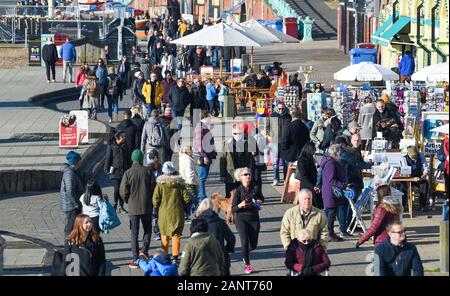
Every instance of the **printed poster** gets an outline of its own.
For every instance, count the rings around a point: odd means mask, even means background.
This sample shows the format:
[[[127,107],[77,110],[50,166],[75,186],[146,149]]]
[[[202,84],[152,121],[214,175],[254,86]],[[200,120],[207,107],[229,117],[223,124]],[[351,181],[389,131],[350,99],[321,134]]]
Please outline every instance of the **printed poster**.
[[[89,139],[88,137],[89,133],[88,124],[89,123],[88,116],[88,112],[85,110],[72,110],[74,111],[70,111],[69,115],[72,115],[76,117],[77,127],[78,131],[78,144],[87,144],[89,143]]]
[[[65,115],[61,117],[59,124],[59,147],[62,148],[69,148],[78,147],[78,130],[76,118],[74,115]]]

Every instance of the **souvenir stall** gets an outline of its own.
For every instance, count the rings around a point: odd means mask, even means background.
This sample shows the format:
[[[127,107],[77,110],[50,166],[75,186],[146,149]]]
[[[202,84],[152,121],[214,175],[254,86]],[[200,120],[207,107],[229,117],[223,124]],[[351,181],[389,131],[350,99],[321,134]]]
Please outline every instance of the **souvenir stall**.
[[[295,107],[299,107],[300,102],[300,98],[299,87],[297,86],[280,86],[277,88],[277,92],[276,97],[274,101],[274,106],[276,106],[279,102],[283,102],[287,108],[291,111],[293,111]]]

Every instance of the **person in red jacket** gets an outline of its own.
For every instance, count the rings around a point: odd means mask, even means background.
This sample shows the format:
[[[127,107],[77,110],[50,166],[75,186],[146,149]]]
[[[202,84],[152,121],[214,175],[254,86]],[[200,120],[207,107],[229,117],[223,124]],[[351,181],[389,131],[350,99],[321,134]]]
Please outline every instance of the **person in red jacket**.
[[[325,250],[318,241],[312,239],[309,231],[305,229],[301,229],[298,233],[298,238],[292,240],[287,249],[285,263],[286,267],[297,275],[304,276],[315,276],[319,275],[325,271],[328,270],[331,264],[328,256]]]
[[[360,236],[356,244],[356,249],[365,242],[372,236],[374,237],[374,244],[378,244],[384,241],[389,238],[388,234],[386,230],[387,225],[399,221],[403,210],[402,205],[395,199],[391,195],[391,191],[389,185],[383,185],[377,188],[377,197],[378,201],[370,228],[364,233]]]
[[[75,83],[75,87],[80,90],[81,93],[82,89],[82,88],[87,76],[87,74],[90,70],[89,71],[89,66],[86,62],[85,64],[81,65],[77,73]],[[80,98],[80,111],[82,108],[83,103],[83,99],[81,96]]]

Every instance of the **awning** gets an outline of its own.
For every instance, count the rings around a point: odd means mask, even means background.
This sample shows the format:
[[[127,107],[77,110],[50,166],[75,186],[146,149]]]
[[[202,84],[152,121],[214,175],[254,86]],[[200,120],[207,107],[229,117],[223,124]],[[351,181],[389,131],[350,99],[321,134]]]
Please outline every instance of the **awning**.
[[[376,32],[372,35],[372,41],[374,44],[378,44],[378,39],[385,30],[391,25],[393,21],[393,17],[391,16],[380,26],[379,27]],[[398,13],[396,13],[396,16],[398,16]]]
[[[379,44],[385,46],[386,46],[390,43],[394,36],[400,32],[404,27],[410,23],[411,19],[411,18],[406,16],[402,16],[394,23],[383,33],[382,33],[380,37],[376,38],[377,39]]]

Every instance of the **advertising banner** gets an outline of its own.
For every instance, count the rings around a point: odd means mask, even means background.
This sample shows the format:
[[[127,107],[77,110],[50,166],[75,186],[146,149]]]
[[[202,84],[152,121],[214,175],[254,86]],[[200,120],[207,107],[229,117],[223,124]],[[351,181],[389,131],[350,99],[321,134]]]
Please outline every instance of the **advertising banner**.
[[[89,139],[88,137],[89,133],[88,124],[89,123],[88,116],[88,112],[85,110],[72,110],[74,111],[70,111],[69,116],[75,116],[76,118],[77,129],[78,135],[78,144],[87,144],[89,143]]]
[[[78,147],[78,130],[76,118],[74,115],[65,115],[61,117],[59,124],[59,147],[62,148],[69,148]]]

